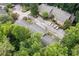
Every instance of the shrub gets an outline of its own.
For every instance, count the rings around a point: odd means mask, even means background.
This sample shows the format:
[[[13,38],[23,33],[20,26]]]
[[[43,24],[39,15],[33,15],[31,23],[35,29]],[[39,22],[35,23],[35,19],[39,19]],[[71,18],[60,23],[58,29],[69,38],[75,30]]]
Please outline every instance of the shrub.
[[[6,5],[6,7],[11,8],[13,7],[12,3],[10,3]]]
[[[79,45],[77,44],[74,48],[70,49],[72,50],[72,56],[79,56]]]
[[[10,3],[6,5],[5,9],[8,13],[10,9],[13,8],[13,5]]]
[[[25,12],[29,10],[30,8],[30,4],[29,3],[25,4],[26,3],[22,4],[22,11]]]
[[[32,19],[28,18],[27,21],[28,23],[32,23]]]
[[[23,20],[27,20],[27,17],[24,17]]]
[[[38,12],[38,8],[37,4],[30,4],[30,7],[31,13],[33,16],[37,16]]]
[[[15,13],[11,13],[12,18],[15,20],[17,20],[19,16],[19,14]]]
[[[72,24],[71,23],[69,19],[65,21],[64,24],[63,29],[65,29],[70,28],[68,27]]]
[[[22,7],[22,11],[25,12],[29,10],[31,8],[29,6],[23,5]]]
[[[43,12],[42,14],[43,18],[48,18],[48,13],[47,12]]]
[[[13,18],[11,16],[7,15],[1,15],[0,17],[0,21],[1,23],[5,23],[5,22],[9,21],[13,22]]]
[[[25,17],[22,19],[29,23],[32,23],[32,19],[30,18]]]

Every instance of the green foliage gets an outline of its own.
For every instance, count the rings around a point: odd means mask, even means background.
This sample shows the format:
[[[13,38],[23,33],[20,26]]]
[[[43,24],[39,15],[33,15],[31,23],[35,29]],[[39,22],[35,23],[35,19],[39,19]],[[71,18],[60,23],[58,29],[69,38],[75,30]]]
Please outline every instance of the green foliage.
[[[3,34],[7,36],[7,35],[9,32],[12,26],[11,22],[7,22],[3,24],[0,24],[0,30]]]
[[[10,3],[6,5],[5,9],[8,13],[12,7],[13,9],[13,5]]]
[[[27,20],[27,17],[24,17],[23,20]]]
[[[53,6],[55,6],[56,8],[56,6],[63,9],[64,10],[68,12],[73,13],[74,12],[75,14],[75,12],[78,8],[79,7],[78,4],[74,3],[75,4],[69,3],[48,3],[48,5]]]
[[[37,16],[38,12],[38,5],[36,4],[30,4],[30,7],[31,13],[33,16]]]
[[[25,42],[20,42],[20,50],[14,53],[15,56],[28,56],[28,49],[24,47],[23,43]]]
[[[42,55],[38,52],[36,52],[36,54],[35,52],[33,56],[40,56]]]
[[[67,28],[66,33],[64,39],[63,37],[62,44],[67,47],[68,47],[69,52],[68,53],[70,56],[72,54],[71,49],[72,48],[77,44],[79,44],[79,23],[74,27],[71,26],[68,30]]]
[[[66,20],[64,23],[63,29],[65,29],[70,28],[68,27],[72,25],[71,24],[70,20]]]
[[[0,16],[0,23],[1,21],[0,26],[0,55],[3,56],[7,56],[7,55],[11,56],[9,55],[13,56],[11,55],[18,56],[63,56],[61,55],[65,56],[70,55],[75,55],[73,56],[79,55],[79,44],[78,46],[79,42],[79,23],[77,24],[75,25],[77,26],[72,27],[74,26],[69,26],[71,25],[69,21],[66,21],[64,26],[66,30],[66,34],[61,43],[57,43],[51,44],[47,46],[43,46],[42,42],[41,41],[42,34],[40,33],[33,33],[27,28],[20,26],[12,24],[14,18],[14,20],[16,20],[18,16],[17,15],[16,13],[14,14],[9,13],[11,14],[7,16],[2,15],[4,16]],[[62,8],[62,9],[67,11],[71,13],[73,12],[76,16],[76,22],[78,22],[79,16],[78,18],[79,13],[78,8],[79,10],[79,5],[78,7],[79,4],[48,4],[51,5],[57,6],[61,8]],[[25,4],[24,3],[23,8],[27,10],[28,8],[29,6],[31,11],[31,12],[33,16],[36,16],[38,13],[38,8],[37,4]],[[46,11],[43,15],[43,17],[47,18],[48,17],[48,13]],[[7,4],[7,8],[9,11],[12,7],[12,6],[10,3],[8,6]],[[25,18],[25,20],[30,20],[27,18]],[[66,29],[67,28],[69,29]]]
[[[44,51],[41,51],[45,53],[43,54],[46,56],[67,56],[68,54],[67,55],[68,51],[68,48],[67,47],[63,47],[61,44],[55,43],[56,44],[51,44],[46,47]]]
[[[7,22],[5,23],[0,25],[0,52],[1,50],[0,55],[7,55],[11,56],[9,55],[22,56],[34,55],[38,54],[36,53],[40,51],[40,50],[43,46],[40,39],[41,39],[41,34],[39,33],[34,33],[32,34],[29,30],[28,28],[24,28],[24,27],[12,24],[10,23],[12,22]]]
[[[77,45],[73,48],[72,49],[72,56],[79,56],[79,45]]]
[[[14,21],[18,19],[19,15],[20,14],[15,13],[11,13],[10,16],[12,17]]]
[[[13,22],[13,18],[11,16],[7,15],[0,15],[0,23],[5,23],[9,21]]]
[[[29,50],[31,56],[32,55],[35,53],[40,51],[40,50],[43,46],[41,42],[41,34],[39,33],[33,33],[31,36],[30,40],[28,40],[30,48],[29,46]]]
[[[6,6],[9,8],[12,8],[14,6],[10,3],[9,2]]]
[[[75,16],[76,14],[76,22],[79,22],[79,11],[76,11]]]
[[[21,26],[16,25],[18,26],[14,25],[13,30],[12,28],[12,33],[15,37],[15,38],[20,40],[21,41],[25,40],[25,39],[29,38],[30,34],[30,32],[28,28],[25,28]]]
[[[12,55],[12,51],[14,50],[14,47],[10,44],[9,39],[5,36],[2,38],[0,38],[1,39],[3,40],[1,41],[0,42],[0,54],[1,56]],[[2,34],[1,32],[0,34]]]
[[[30,18],[25,17],[22,19],[29,23],[32,23],[32,19]]]
[[[41,35],[40,33],[32,33],[34,34],[30,33],[30,32],[28,28],[26,28],[19,26],[14,26],[11,33],[12,33],[13,36],[18,40],[18,44],[19,44],[18,48],[22,49],[20,48],[25,47],[21,50],[18,50],[16,54],[15,52],[15,55],[21,55],[19,54],[23,55],[33,55],[34,53],[39,51],[42,46],[41,39],[40,41],[41,37],[40,39]],[[16,45],[14,46],[18,45],[16,43],[17,42],[16,40],[15,42]],[[28,53],[26,54],[24,52],[24,51]],[[21,41],[21,45],[20,43]],[[23,49],[24,49],[24,50],[23,51]],[[25,54],[23,54],[23,53],[24,53]]]
[[[43,12],[42,14],[43,18],[48,18],[48,13],[47,12]]]
[[[74,27],[70,27],[70,28],[66,30],[66,34],[63,40],[63,44],[69,48],[71,48],[75,46],[75,45],[79,43],[79,38],[78,40],[79,36],[79,23]]]
[[[27,4],[22,4],[22,11],[25,12],[29,10],[30,8],[30,4],[26,3]]]
[[[69,13],[75,12],[74,8],[75,10],[75,5],[77,4],[73,4],[69,3],[71,4],[62,4],[65,5],[61,8],[64,9],[66,11],[71,12]]]
[[[32,19],[29,18],[26,20],[28,23],[32,23]]]

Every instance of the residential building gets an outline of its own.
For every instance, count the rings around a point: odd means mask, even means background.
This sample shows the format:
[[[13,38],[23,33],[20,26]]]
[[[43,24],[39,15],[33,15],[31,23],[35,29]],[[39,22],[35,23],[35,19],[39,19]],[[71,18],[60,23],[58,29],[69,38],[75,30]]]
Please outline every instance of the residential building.
[[[60,24],[58,25],[63,26],[66,20],[69,20],[72,24],[73,20],[74,22],[75,16],[65,11],[60,8],[52,6],[50,6],[46,4],[42,4],[38,7],[39,11],[40,16],[43,12],[47,12],[49,16],[49,17],[53,15],[54,17],[54,19],[52,19],[58,23],[56,24]]]

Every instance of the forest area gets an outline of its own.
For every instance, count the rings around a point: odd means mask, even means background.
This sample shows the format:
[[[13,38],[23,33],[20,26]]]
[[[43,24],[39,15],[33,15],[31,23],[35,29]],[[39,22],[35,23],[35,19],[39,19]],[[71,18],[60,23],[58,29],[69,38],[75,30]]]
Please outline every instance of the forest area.
[[[9,16],[3,16],[5,15],[0,16],[0,56],[79,56],[79,4],[75,3],[68,3],[70,4],[66,3],[46,3],[51,6],[56,6],[63,9],[64,10],[70,13],[75,15],[75,19],[71,26],[70,26],[66,29],[65,30],[66,34],[62,40],[63,41],[58,42],[54,44],[46,45],[48,46],[43,45],[43,43],[41,41],[41,33],[36,32],[36,33],[31,32],[29,29],[18,25],[15,25],[14,23],[17,19],[20,16],[17,14],[13,14],[11,11],[12,6],[13,8],[12,4],[7,4],[5,10],[7,11],[8,15]],[[38,9],[37,5],[39,5],[42,3],[34,4],[30,3],[32,4],[21,4],[24,9],[24,11],[29,10],[31,10],[31,12],[34,17],[38,15]],[[66,26],[68,26],[67,24]]]

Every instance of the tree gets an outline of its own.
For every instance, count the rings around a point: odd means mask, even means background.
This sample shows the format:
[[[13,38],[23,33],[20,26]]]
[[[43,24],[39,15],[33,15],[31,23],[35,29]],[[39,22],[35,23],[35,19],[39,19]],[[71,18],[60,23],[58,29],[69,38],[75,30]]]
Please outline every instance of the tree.
[[[77,11],[75,10],[77,5],[78,4],[73,3],[75,4],[69,3],[59,3],[61,4],[57,3],[48,3],[48,5],[57,7],[61,8],[66,11],[71,13]]]
[[[20,56],[24,56],[31,55],[29,56],[35,55],[39,55],[40,51],[40,50],[43,46],[41,42],[41,33],[31,33],[29,29],[24,27],[13,24],[10,22],[5,22],[7,23],[0,24],[0,52],[1,50],[0,55],[13,55]]]
[[[67,11],[71,13],[75,11],[75,5],[77,4],[73,4],[69,3],[70,4],[64,4],[63,8],[61,9],[65,9],[63,10]]]
[[[27,48],[24,47],[24,42],[20,42],[20,50],[14,53],[15,56],[28,56],[29,54],[27,53],[29,53]]]
[[[78,11],[77,10],[75,14],[76,16],[76,22],[79,22],[79,10]]]
[[[7,22],[3,24],[0,24],[0,30],[3,34],[7,36],[9,33],[12,26],[12,23],[11,22]]]
[[[22,48],[22,49],[14,53],[14,56],[28,56],[28,53],[26,48]]]
[[[13,4],[12,3],[8,3],[5,8],[6,12],[9,12],[12,7],[13,9]]]
[[[15,38],[20,40],[21,41],[22,41],[29,38],[30,37],[30,33],[29,29],[21,26],[15,25],[14,25],[11,33],[15,36]]]
[[[3,37],[1,42],[0,40],[0,54],[1,56],[12,55],[12,51],[14,51],[14,47],[10,44],[9,39],[5,36],[3,36],[4,38]]]
[[[67,29],[68,28],[71,26],[71,23],[69,19],[65,21],[64,24],[63,29]]]
[[[78,44],[73,48],[72,49],[72,56],[79,56],[79,45]]]
[[[20,42],[23,41],[25,42],[26,39],[30,38],[31,33],[30,33],[29,29],[21,26],[15,25],[13,25],[10,33],[9,32],[10,36],[9,34],[11,44],[14,46],[16,51],[18,51],[20,48]],[[27,42],[27,41],[26,40],[26,42]]]
[[[30,55],[32,55],[37,52],[39,52],[42,47],[42,43],[39,41],[40,42],[34,41],[34,44],[33,42],[30,48],[29,47],[30,51],[29,49],[30,53]],[[34,38],[33,37],[33,39],[34,39]]]
[[[12,3],[8,3],[6,6],[6,7],[11,8],[13,7]]]
[[[28,3],[25,4],[24,2],[22,5],[22,11],[25,12],[29,10],[30,8],[30,4]]]
[[[68,47],[69,52],[68,53],[70,56],[72,54],[71,49],[72,48],[77,44],[79,44],[79,22],[78,25],[77,23],[75,27],[73,26],[72,26],[68,29],[66,30],[66,34],[62,41],[62,44],[67,47]]]
[[[7,15],[0,15],[0,23],[5,23],[9,21],[13,22],[13,18],[11,16]]]
[[[43,54],[45,56],[63,56],[61,55],[66,56],[69,54],[67,54],[68,52],[68,48],[67,47],[63,47],[61,44],[57,43],[53,44],[51,44],[44,48],[42,52],[40,53]]]
[[[3,24],[0,24],[0,55],[3,56],[9,55],[13,55],[14,48],[9,41],[9,37],[7,37],[8,34],[12,24],[10,23],[12,22],[7,22]]]
[[[43,46],[41,40],[41,34],[39,33],[35,33],[31,34],[31,37],[27,40],[25,40],[29,43],[25,44],[27,49],[28,47],[29,49],[29,55],[35,55],[33,54],[40,51],[40,50]]]
[[[78,40],[79,36],[79,30],[78,32],[79,26],[79,22],[75,27],[71,26],[70,28],[66,30],[66,34],[64,38],[63,39],[62,43],[69,48],[70,48],[74,47],[78,42],[79,44],[79,38]]]
[[[36,4],[30,4],[30,7],[31,13],[33,16],[37,16],[38,12],[38,5]]]
[[[42,47],[42,43],[40,41],[40,33],[35,33],[31,34],[31,37],[30,38],[25,40],[26,41],[21,41],[20,44],[20,50],[16,52],[15,51],[15,55],[19,55],[23,56],[26,55],[30,55],[30,56],[38,54],[38,53]],[[38,34],[38,35],[37,36],[37,34]]]

